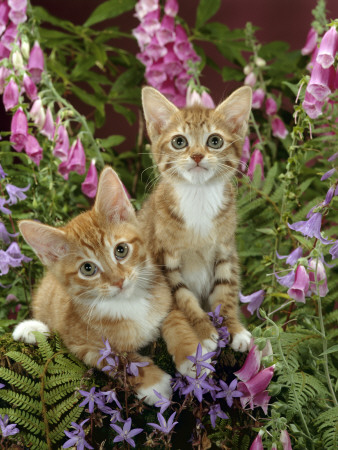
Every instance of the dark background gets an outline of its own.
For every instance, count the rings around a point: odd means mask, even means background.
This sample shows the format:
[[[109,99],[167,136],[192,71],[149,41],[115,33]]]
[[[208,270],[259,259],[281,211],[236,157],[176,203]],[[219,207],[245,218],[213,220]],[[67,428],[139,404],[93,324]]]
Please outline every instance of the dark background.
[[[230,29],[243,28],[249,20],[255,26],[260,28],[255,35],[262,44],[277,40],[286,41],[290,46],[290,50],[301,49],[305,42],[307,33],[313,18],[311,12],[316,5],[316,0],[222,0],[221,6],[217,14],[209,20],[225,23]],[[31,0],[32,6],[44,6],[50,13],[63,19],[69,20],[76,24],[82,24],[103,0]],[[111,108],[106,108],[107,119],[104,127],[97,131],[96,137],[105,137],[111,134],[121,134],[127,137],[126,141],[118,148],[124,151],[134,145],[137,134],[138,124],[136,123],[131,126],[119,115],[114,114]],[[216,103],[222,100],[237,87],[239,83],[223,82],[221,76],[209,68],[205,68],[201,82],[210,89],[210,92]],[[134,12],[130,11],[117,18],[99,24],[95,27],[111,25],[118,25],[122,31],[129,32],[139,24],[138,19],[133,16]],[[185,19],[192,28],[195,21],[198,0],[179,0],[179,15]],[[225,60],[211,44],[200,44],[213,60],[221,67],[225,64]],[[328,20],[338,18],[338,0],[327,0]],[[6,114],[0,101],[0,122],[2,131],[10,128],[10,115]],[[139,50],[136,41],[128,39],[120,43],[122,47],[136,54]],[[86,106],[74,97],[73,105],[81,112],[85,114],[88,110]]]

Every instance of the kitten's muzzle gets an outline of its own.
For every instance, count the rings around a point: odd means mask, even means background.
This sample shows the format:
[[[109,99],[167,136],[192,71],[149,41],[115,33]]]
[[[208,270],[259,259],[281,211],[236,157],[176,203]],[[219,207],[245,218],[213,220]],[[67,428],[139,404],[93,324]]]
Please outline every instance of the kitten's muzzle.
[[[121,289],[123,288],[123,284],[125,280],[126,279],[121,279],[117,281],[112,283],[112,285]]]
[[[200,162],[204,157],[204,155],[202,154],[197,153],[199,154],[192,154],[191,157],[196,163],[197,164],[201,163]]]

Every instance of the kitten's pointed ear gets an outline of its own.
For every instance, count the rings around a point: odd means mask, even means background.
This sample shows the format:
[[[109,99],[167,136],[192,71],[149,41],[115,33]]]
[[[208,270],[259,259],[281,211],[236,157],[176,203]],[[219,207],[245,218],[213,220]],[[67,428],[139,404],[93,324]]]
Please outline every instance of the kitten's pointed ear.
[[[177,107],[173,104],[165,97],[155,89],[151,87],[146,87],[142,89],[142,98],[143,108],[147,126],[148,133],[151,140],[157,137],[167,125],[171,117],[179,111]]]
[[[231,132],[240,136],[244,137],[247,131],[249,118],[251,110],[252,96],[252,89],[248,86],[243,86],[234,92],[214,110],[217,113],[221,113],[227,125]]]
[[[38,256],[42,263],[48,266],[54,263],[59,259],[67,255],[69,248],[66,237],[65,232],[59,229],[30,220],[23,220],[19,222],[19,229],[24,238]]]
[[[94,208],[101,217],[105,218],[107,222],[114,222],[125,221],[135,217],[135,211],[128,198],[127,194],[123,185],[115,171],[111,167],[106,167],[102,172],[100,178],[99,177],[98,189]]]

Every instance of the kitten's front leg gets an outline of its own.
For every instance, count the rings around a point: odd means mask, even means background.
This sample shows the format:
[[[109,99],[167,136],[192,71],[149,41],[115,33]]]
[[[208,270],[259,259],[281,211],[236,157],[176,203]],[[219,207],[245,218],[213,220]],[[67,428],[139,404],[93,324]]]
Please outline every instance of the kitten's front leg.
[[[221,313],[226,319],[225,323],[232,338],[231,346],[234,350],[243,352],[248,350],[250,342],[251,336],[250,332],[245,329],[239,320],[238,291],[239,293],[239,269],[237,259],[237,255],[235,251],[229,252],[224,251],[223,253],[220,252],[215,262],[214,279],[214,284],[209,296],[209,304],[213,311],[221,303]]]
[[[178,309],[183,312],[183,313],[194,329],[203,347],[204,347],[209,351],[214,351],[217,347],[218,334],[217,331],[212,324],[207,314],[201,307],[198,300],[185,283],[180,270],[181,258],[177,255],[172,255],[167,253],[164,258],[166,274],[172,294],[176,302]]]

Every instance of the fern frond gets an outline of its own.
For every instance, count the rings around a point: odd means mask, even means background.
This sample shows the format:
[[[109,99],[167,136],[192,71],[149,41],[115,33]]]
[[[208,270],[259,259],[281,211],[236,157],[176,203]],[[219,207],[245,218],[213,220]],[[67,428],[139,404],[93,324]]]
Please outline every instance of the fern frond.
[[[42,422],[36,417],[28,412],[17,409],[9,408],[0,408],[0,414],[2,415],[7,414],[9,418],[10,422],[15,423],[22,426],[26,429],[30,431],[35,434],[41,434],[44,428]]]
[[[30,450],[48,450],[48,446],[46,442],[44,441],[43,441],[36,436],[32,434],[27,432],[25,435],[24,439],[25,443]]]
[[[47,338],[43,333],[37,332],[33,333],[36,339],[40,353],[41,353],[45,361],[49,360],[54,355],[54,351],[53,350],[48,342]]]
[[[19,407],[20,409],[34,413],[41,414],[42,408],[40,402],[26,395],[16,392],[11,390],[3,389],[0,392],[0,398],[6,401],[11,404],[14,408]]]
[[[262,191],[264,194],[269,195],[271,192],[273,188],[275,183],[278,170],[278,165],[276,162],[269,171],[266,177]]]
[[[50,389],[69,382],[74,381],[75,376],[76,375],[71,373],[67,373],[65,374],[57,375],[53,375],[46,378],[45,385],[45,389],[49,390]]]
[[[14,372],[9,369],[2,367],[0,367],[0,377],[7,381],[9,384],[13,385],[18,388],[25,393],[31,396],[35,396],[39,394],[39,383],[32,380],[27,377],[18,374]]]
[[[69,394],[74,392],[79,386],[79,384],[80,384],[78,380],[70,382],[69,382],[50,390],[45,392],[45,401],[47,405],[52,405],[60,400],[64,398]]]
[[[318,425],[318,431],[323,434],[321,435],[323,442],[325,450],[338,450],[338,407],[334,407],[320,414],[314,422],[317,427]]]
[[[21,364],[24,369],[31,375],[34,377],[38,377],[41,373],[43,369],[43,367],[38,364],[27,355],[16,351],[11,351],[6,353],[6,355],[15,361]]]
[[[53,444],[54,443],[58,441],[64,437],[64,430],[68,427],[70,426],[71,422],[76,422],[80,416],[82,412],[82,408],[80,408],[76,407],[71,410],[59,423],[57,427],[50,433],[50,438]]]
[[[76,405],[80,403],[80,399],[77,396],[73,395],[68,397],[63,401],[62,402],[57,404],[54,408],[50,409],[47,413],[48,421],[55,424],[59,422],[59,421],[62,416]]]

